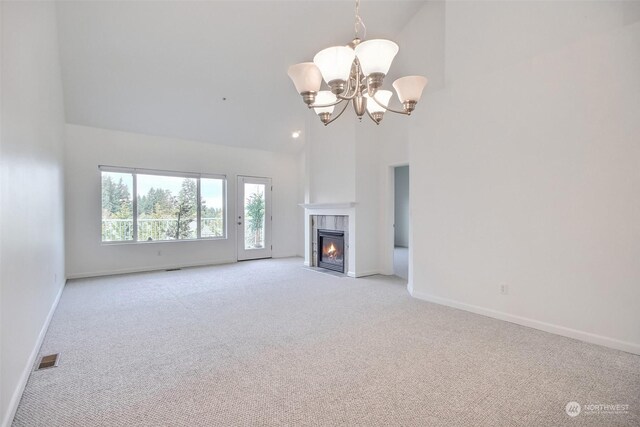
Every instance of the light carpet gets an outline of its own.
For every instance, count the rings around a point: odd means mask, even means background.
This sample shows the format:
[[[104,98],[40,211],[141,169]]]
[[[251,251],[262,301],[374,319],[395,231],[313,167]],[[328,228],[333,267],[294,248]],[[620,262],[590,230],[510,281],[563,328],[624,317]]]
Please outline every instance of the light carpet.
[[[60,367],[32,372],[16,416],[13,426],[224,426],[247,425],[564,426],[640,426],[640,357],[411,298],[403,281],[395,277],[341,278],[303,268],[300,258],[257,261],[168,272],[134,274],[70,281],[65,288],[40,354],[61,353]],[[587,410],[589,404],[628,404],[625,413],[607,414]],[[583,411],[573,419],[564,412],[568,401],[580,402]]]

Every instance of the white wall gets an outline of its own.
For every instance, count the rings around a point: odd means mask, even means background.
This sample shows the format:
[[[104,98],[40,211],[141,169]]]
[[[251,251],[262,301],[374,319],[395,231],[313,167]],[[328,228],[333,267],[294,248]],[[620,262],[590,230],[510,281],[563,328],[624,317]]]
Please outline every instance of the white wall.
[[[412,212],[421,219],[412,223],[413,283],[415,296],[640,354],[640,220],[640,78],[640,2],[458,2],[446,3],[445,87],[427,94],[421,104],[427,114],[414,116],[410,130],[411,184]],[[501,283],[509,286],[508,296],[499,293]],[[417,59],[429,53],[416,51]]]
[[[350,239],[354,240],[349,244],[350,264],[349,274],[359,277],[383,272],[380,265],[380,241],[384,238],[380,228],[383,218],[387,219],[386,212],[381,212],[381,186],[388,179],[382,176],[380,165],[380,153],[391,151],[403,153],[402,149],[387,147],[397,143],[393,139],[381,136],[391,134],[384,131],[385,125],[376,126],[366,115],[360,123],[349,105],[347,111],[335,122],[325,127],[320,123],[318,118],[311,115],[307,125],[307,143],[305,155],[306,181],[306,193],[305,200],[309,203],[333,203],[356,202],[355,208],[349,209]],[[388,247],[393,250],[393,235]],[[337,212],[324,212],[323,214],[341,214]],[[392,213],[388,220],[392,221]]]
[[[360,123],[357,119],[355,117],[347,118],[355,127],[355,161],[352,167],[355,172],[356,201],[357,201],[355,222],[356,262],[356,272],[358,276],[363,276],[380,273],[378,254],[379,250],[380,235],[379,224],[380,220],[379,203],[380,192],[379,188],[380,180],[378,173],[380,136],[379,129],[366,115]]]
[[[395,246],[408,247],[409,241],[409,166],[402,166],[394,168],[394,206]]]
[[[305,203],[306,201],[306,171],[306,158],[305,151],[301,151],[298,155],[297,164],[298,164],[297,177],[297,199],[299,203]],[[298,206],[297,211],[297,224],[298,226],[296,234],[298,243],[297,245],[296,252],[297,256],[305,258],[305,241],[304,237],[305,229],[305,210],[302,206]]]
[[[326,127],[309,111],[312,120],[308,120],[306,129],[307,139],[307,164],[309,179],[308,202],[315,203],[353,202],[356,198],[355,177],[355,126],[352,111],[346,111],[342,117]]]
[[[393,90],[391,84],[396,78],[408,75],[423,75],[428,77],[428,83],[427,92],[442,88],[445,83],[445,41],[446,7],[445,1],[437,0],[432,0],[427,2],[413,17],[395,39],[400,49],[385,80],[388,89]],[[423,99],[413,114],[424,115]],[[400,106],[394,91],[395,105]],[[403,122],[407,118],[400,117]],[[384,121],[389,121],[386,116]]]
[[[393,249],[395,244],[394,221],[394,167],[402,165],[411,165],[412,161],[409,149],[409,129],[431,113],[422,100],[410,117],[390,113],[386,113],[383,121],[376,130],[379,139],[376,149],[378,160],[378,172],[377,170],[379,213],[378,270],[383,274],[393,274]],[[421,8],[407,24],[401,33],[394,39],[399,44],[400,49],[390,70],[390,74],[385,79],[385,87],[392,89],[391,83],[397,78],[406,75],[428,75],[429,83],[424,96],[428,97],[430,93],[444,86],[444,51],[445,3],[440,1],[429,1]],[[411,262],[411,226],[413,215],[409,203],[409,256]],[[408,289],[412,286],[413,266],[410,261],[409,266]],[[401,108],[395,95],[392,105]]]
[[[63,162],[64,116],[55,14],[55,4],[51,2],[4,2],[0,3],[2,49],[0,158],[1,162],[0,242],[0,425],[7,426],[11,421],[52,313],[65,281],[64,260]]]
[[[379,135],[375,130],[375,124],[365,122],[359,123],[350,105],[344,115],[326,127],[310,111],[306,126],[307,136],[305,154],[306,178],[304,182],[305,187],[305,203],[334,203],[357,202],[356,206],[347,212],[331,211],[317,212],[324,215],[338,215],[347,214],[349,218],[349,266],[347,274],[359,277],[379,273],[378,259],[379,225],[378,177],[376,173],[378,166],[378,147]]]
[[[67,125],[66,172],[67,276],[73,277],[168,268],[172,267],[232,262],[236,260],[235,210],[236,176],[243,175],[271,177],[273,185],[273,257],[295,256],[300,248],[296,234],[299,230],[300,213],[298,206],[299,160],[296,155],[240,148],[71,125]],[[101,189],[98,165],[105,165],[179,171],[224,174],[228,175],[227,190],[228,239],[130,244],[104,244],[100,242]]]

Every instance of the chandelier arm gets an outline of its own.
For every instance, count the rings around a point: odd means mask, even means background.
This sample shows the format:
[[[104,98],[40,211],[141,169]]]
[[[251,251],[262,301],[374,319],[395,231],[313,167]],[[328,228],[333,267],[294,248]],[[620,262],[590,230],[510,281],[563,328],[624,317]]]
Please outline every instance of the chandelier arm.
[[[358,92],[357,88],[354,87],[354,92],[350,95],[336,95],[338,99],[349,101],[353,99],[354,99]],[[351,89],[351,78],[349,78],[349,81],[347,89],[345,93],[349,94],[348,93]]]
[[[387,112],[388,111],[399,114],[406,115],[410,115],[410,113],[408,112],[393,109],[381,103],[375,96],[375,94],[372,94],[370,88],[368,88],[368,93],[370,98],[374,100],[379,106],[385,108]]]
[[[344,101],[342,100],[344,99],[338,99],[337,101],[329,104],[318,105],[312,104],[314,105],[308,105],[308,107],[309,109],[314,108],[322,108],[334,106],[339,104]]]
[[[354,99],[358,92],[356,91],[354,91],[354,93],[352,95],[348,96],[337,95],[338,98],[342,100],[350,101]]]
[[[353,88],[354,90],[352,94],[348,95],[348,94],[351,89],[351,82],[353,74],[354,74],[352,69],[349,77],[347,81],[347,88],[345,91],[346,96],[341,94],[337,95],[338,98],[344,100],[353,100],[359,91],[359,77],[356,78],[356,83]],[[356,57],[354,61],[356,64],[356,72],[359,73],[359,64]],[[353,69],[353,64],[352,67]]]
[[[377,125],[379,125],[379,122],[376,120],[374,118],[368,110],[366,110],[366,112],[369,118]]]
[[[326,123],[325,122],[325,126],[331,123],[340,117],[344,112],[349,104],[349,102],[346,102],[344,105],[344,106],[340,112],[339,113],[339,114],[334,117]]]
[[[350,95],[336,95],[338,99],[345,100],[349,101],[354,99],[358,93],[357,87],[356,89],[355,87],[354,90],[352,94]],[[351,89],[349,86],[349,90]],[[348,93],[348,91],[345,92]]]
[[[351,77],[350,75],[346,82],[347,86],[345,92],[347,95],[352,88],[351,85]]]

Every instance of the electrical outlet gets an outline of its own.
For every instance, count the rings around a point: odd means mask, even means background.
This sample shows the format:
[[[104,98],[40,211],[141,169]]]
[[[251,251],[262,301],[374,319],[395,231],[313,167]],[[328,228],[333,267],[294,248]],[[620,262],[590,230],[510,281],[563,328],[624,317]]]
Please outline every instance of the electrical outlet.
[[[500,287],[500,293],[503,295],[508,295],[509,291],[508,285],[506,284],[501,284]]]

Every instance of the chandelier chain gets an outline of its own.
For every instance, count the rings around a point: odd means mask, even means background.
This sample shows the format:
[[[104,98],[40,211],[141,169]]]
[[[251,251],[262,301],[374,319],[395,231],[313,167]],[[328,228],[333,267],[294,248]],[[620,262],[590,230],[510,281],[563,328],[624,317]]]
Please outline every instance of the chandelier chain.
[[[364,23],[359,14],[359,12],[360,0],[355,0],[355,24],[354,22],[355,37],[356,39],[360,38],[359,35],[360,30],[361,26],[363,30],[363,35],[362,39],[366,39],[366,27]]]

